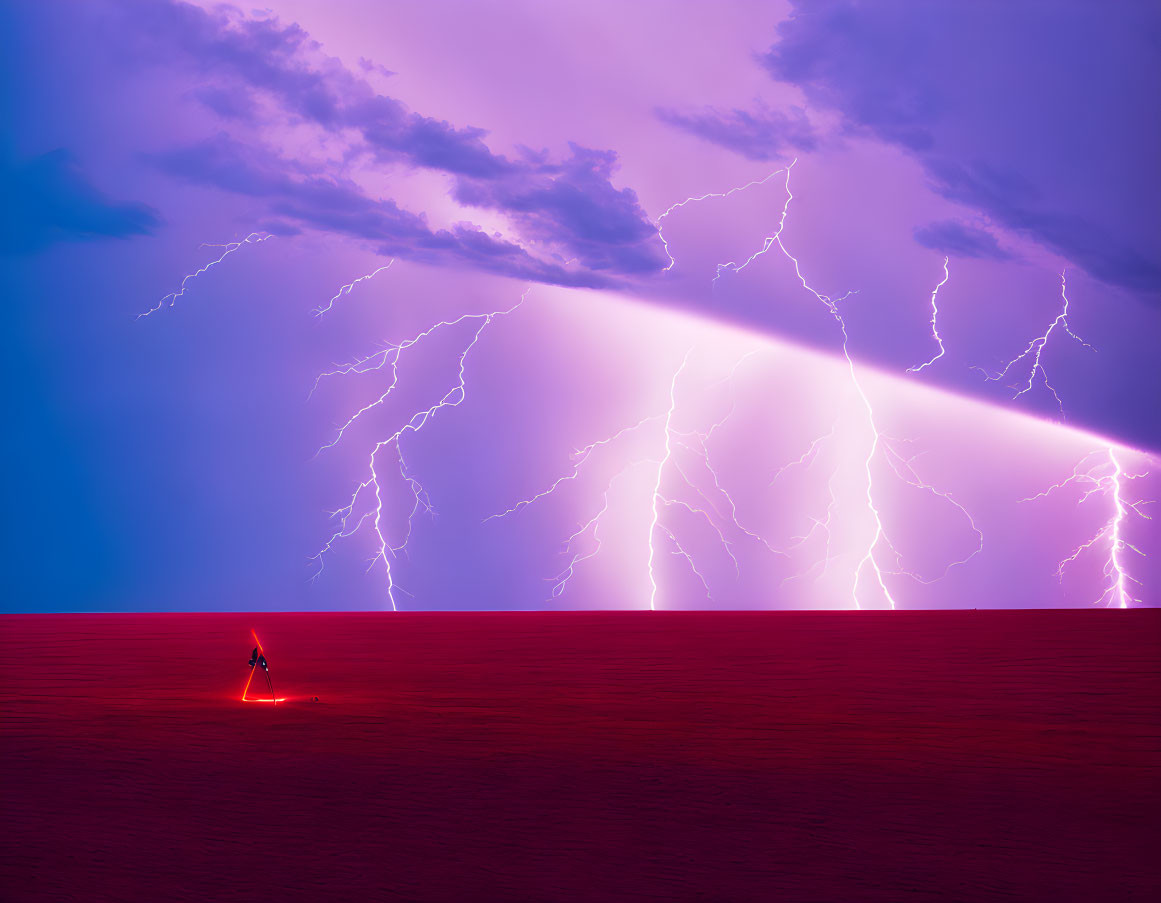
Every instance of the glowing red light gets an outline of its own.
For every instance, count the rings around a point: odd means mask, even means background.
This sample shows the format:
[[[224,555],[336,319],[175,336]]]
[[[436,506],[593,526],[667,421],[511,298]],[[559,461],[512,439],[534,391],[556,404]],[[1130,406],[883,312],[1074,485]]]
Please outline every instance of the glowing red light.
[[[262,703],[275,704],[286,701],[286,697],[275,697],[271,686],[271,698],[248,698],[248,691],[252,681],[257,664],[251,668],[241,696],[241,701],[249,703],[257,702]],[[254,630],[251,630],[259,655],[264,656],[264,649]]]

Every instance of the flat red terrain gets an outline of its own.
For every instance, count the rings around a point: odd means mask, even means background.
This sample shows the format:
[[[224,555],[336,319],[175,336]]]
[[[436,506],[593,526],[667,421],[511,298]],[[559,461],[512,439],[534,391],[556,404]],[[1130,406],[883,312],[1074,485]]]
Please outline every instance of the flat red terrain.
[[[1123,901],[1161,898],[1161,610],[1020,612],[66,615],[0,617],[0,900],[617,900],[982,900]],[[253,627],[262,641],[281,705],[242,703]]]

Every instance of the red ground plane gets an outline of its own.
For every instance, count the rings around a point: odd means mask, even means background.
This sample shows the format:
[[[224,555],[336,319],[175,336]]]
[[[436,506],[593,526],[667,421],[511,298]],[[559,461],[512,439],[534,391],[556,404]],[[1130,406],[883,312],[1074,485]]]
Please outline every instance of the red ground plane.
[[[1016,612],[71,615],[0,617],[0,900],[172,900],[796,900],[1153,900],[1161,891],[1161,610]],[[241,703],[253,628],[261,636],[281,705]]]

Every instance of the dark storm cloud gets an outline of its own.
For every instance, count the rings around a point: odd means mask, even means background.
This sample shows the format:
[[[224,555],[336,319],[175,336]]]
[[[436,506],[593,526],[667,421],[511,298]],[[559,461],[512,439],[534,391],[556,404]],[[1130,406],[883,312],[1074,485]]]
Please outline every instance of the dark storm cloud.
[[[372,95],[349,104],[343,111],[343,124],[361,134],[369,151],[378,159],[386,161],[400,160],[417,166],[445,171],[454,175],[478,178],[494,178],[514,171],[514,165],[502,156],[493,154],[483,141],[488,132],[478,128],[455,128],[449,123],[410,112],[399,101],[380,95]]]
[[[87,181],[71,154],[67,150],[59,149],[17,164],[0,155],[0,254],[29,254],[55,243],[126,237],[150,233],[160,223],[156,211],[146,205],[113,201]]]
[[[953,200],[992,212],[1009,227],[1029,233],[1083,267],[1092,275],[1106,282],[1146,293],[1161,293],[1161,262],[1142,256],[1129,243],[1134,239],[1115,227],[1111,231],[1085,213],[1055,209],[1037,203],[1038,195],[1034,188],[1013,170],[994,168],[981,163],[961,164],[947,160],[931,160],[928,167],[939,179],[942,194]],[[1143,228],[1154,232],[1158,231],[1148,212],[1142,211]],[[1155,208],[1150,215],[1155,221],[1159,207]]]
[[[185,3],[150,0],[124,0],[120,7],[125,14],[117,37],[127,47],[132,46],[140,58],[172,66],[175,51],[183,54],[185,63],[194,65],[208,76],[230,76],[219,88],[245,91],[252,88],[268,92],[286,109],[306,119],[331,127],[339,126],[341,102],[336,86],[325,72],[305,61],[304,55],[318,52],[320,46],[297,24],[285,26],[273,18],[234,18],[226,7],[213,12]],[[346,72],[331,61],[337,72]]]
[[[393,200],[372,198],[356,183],[331,176],[303,172],[292,162],[254,144],[244,145],[220,134],[211,140],[145,157],[149,163],[177,179],[263,200],[275,220],[268,231],[289,235],[308,228],[372,242],[381,253],[432,263],[453,259],[476,268],[506,276],[568,286],[605,287],[613,284],[612,280],[593,272],[575,272],[531,256],[524,248],[468,224],[459,224],[449,229],[431,230],[423,217],[399,207]]]
[[[318,45],[298,25],[284,25],[275,19],[241,18],[227,11],[210,12],[181,3],[128,2],[144,55],[160,61],[176,46],[186,61],[214,83],[204,102],[228,118],[248,117],[250,124],[260,128],[269,111],[247,99],[252,94],[264,96],[293,121],[314,125],[349,143],[346,156],[445,172],[454,178],[454,196],[463,203],[506,214],[523,237],[549,249],[562,259],[572,259],[593,274],[569,279],[568,283],[603,284],[608,281],[595,273],[626,275],[660,270],[666,260],[657,233],[631,189],[615,190],[610,181],[616,165],[615,154],[573,147],[570,158],[556,163],[543,154],[525,152],[514,159],[492,152],[485,142],[488,132],[476,127],[461,127],[408,110],[399,100],[376,93],[364,79],[322,53]],[[215,173],[217,184],[241,193],[264,194],[263,183],[273,173]],[[484,259],[512,258],[506,242],[484,254]],[[315,228],[327,228],[317,205],[309,207]],[[488,242],[473,234],[470,245],[477,250]],[[258,181],[249,189],[242,183],[253,176]],[[240,98],[236,104],[223,102],[231,94]],[[471,260],[479,257],[456,245]]]
[[[622,274],[647,273],[660,267],[655,227],[644,218],[635,193],[629,189],[615,190],[610,180],[617,158],[612,152],[587,149],[572,144],[570,157],[561,164],[533,163],[500,179],[460,179],[453,194],[460,203],[504,211],[523,234],[534,241],[559,244],[567,255],[575,257],[589,269]]]
[[[914,238],[922,246],[954,256],[974,258],[984,258],[996,260],[1009,260],[1013,258],[1012,254],[1000,246],[995,236],[984,230],[953,220],[943,220],[914,229]]]
[[[1157,4],[952,3],[918,4],[897,0],[863,3],[852,0],[797,1],[798,13],[779,26],[779,39],[763,59],[774,78],[799,85],[813,104],[840,110],[850,130],[868,132],[916,154],[944,196],[981,210],[1006,227],[1019,231],[1081,265],[1101,280],[1141,293],[1161,293],[1161,167],[1161,105],[1156,104],[1155,87],[1161,81],[1161,9]]]
[[[738,109],[725,111],[709,108],[696,112],[684,112],[662,108],[655,111],[659,119],[684,131],[740,154],[748,159],[765,161],[785,157],[788,149],[808,151],[818,147],[818,135],[802,110],[794,110],[793,115],[759,106],[754,112]]]

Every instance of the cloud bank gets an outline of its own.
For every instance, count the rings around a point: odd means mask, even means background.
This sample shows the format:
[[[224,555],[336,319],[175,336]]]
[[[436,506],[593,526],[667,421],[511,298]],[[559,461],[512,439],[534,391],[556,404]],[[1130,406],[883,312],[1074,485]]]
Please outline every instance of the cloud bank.
[[[666,261],[657,233],[631,188],[615,188],[616,154],[572,145],[565,159],[526,149],[511,158],[489,149],[484,128],[457,126],[410,110],[399,100],[377,93],[363,77],[326,55],[302,28],[272,18],[247,17],[225,9],[212,12],[184,3],[133,2],[125,5],[127,27],[134,29],[136,51],[143,59],[172,66],[175,57],[206,81],[196,96],[223,119],[223,128],[249,126],[258,132],[273,125],[319,131],[342,152],[342,165],[402,167],[441,173],[451,178],[451,196],[460,204],[501,214],[514,230],[512,237],[499,237],[469,223],[432,231],[422,215],[401,209],[394,200],[377,198],[355,181],[290,150],[274,150],[226,132],[214,138],[153,155],[152,160],[172,175],[268,202],[271,215],[290,219],[303,226],[369,240],[385,252],[425,260],[449,258],[494,272],[566,285],[610,286],[626,277],[660,270]]]
[[[1155,4],[1119,4],[1115,15],[1096,4],[1004,3],[916,4],[899,0],[865,3],[854,0],[796,1],[796,14],[778,26],[778,41],[762,59],[773,78],[801,86],[812,105],[841,112],[850,131],[868,133],[906,149],[922,162],[940,194],[986,213],[999,224],[1030,237],[1086,269],[1095,278],[1156,300],[1161,296],[1161,169],[1161,112],[1152,85],[1161,84],[1161,9]],[[1106,175],[1127,169],[1142,176],[1130,190],[1108,190]]]

